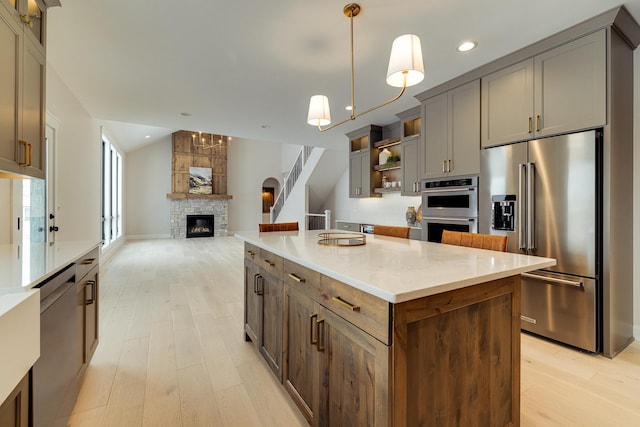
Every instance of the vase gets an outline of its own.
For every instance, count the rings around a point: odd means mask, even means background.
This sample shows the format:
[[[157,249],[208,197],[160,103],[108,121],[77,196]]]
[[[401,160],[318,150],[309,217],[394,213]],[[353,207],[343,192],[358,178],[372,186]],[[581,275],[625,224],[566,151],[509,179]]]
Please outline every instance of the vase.
[[[382,150],[379,155],[379,165],[384,165],[386,164],[389,157],[392,153],[386,148]]]
[[[405,214],[405,218],[407,222],[407,225],[411,226],[415,225],[417,213],[414,206],[409,206]]]

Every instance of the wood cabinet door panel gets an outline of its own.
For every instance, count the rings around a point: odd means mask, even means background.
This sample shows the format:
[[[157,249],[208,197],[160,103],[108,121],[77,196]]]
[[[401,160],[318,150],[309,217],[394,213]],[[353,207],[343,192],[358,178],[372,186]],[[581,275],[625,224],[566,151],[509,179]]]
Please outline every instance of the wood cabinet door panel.
[[[289,285],[285,285],[285,300],[284,339],[285,359],[283,365],[283,385],[309,423],[313,423],[318,405],[319,387],[317,358],[318,354],[316,346],[312,342],[312,334],[314,330],[314,324],[317,319],[318,312],[317,305],[313,300]]]
[[[245,310],[244,313],[244,327],[246,338],[250,340],[256,345],[258,345],[258,339],[260,316],[260,305],[259,296],[257,292],[257,284],[258,268],[253,262],[245,258],[244,263],[244,303]]]
[[[267,274],[261,274],[259,281],[259,290],[262,294],[261,301],[262,301],[260,326],[260,352],[280,382],[282,378],[281,362],[282,360],[282,314],[283,285],[280,280]]]
[[[323,307],[319,315],[319,323],[320,373],[321,391],[317,425],[324,426],[385,426],[389,424],[388,413],[389,404],[388,397],[389,347]]]

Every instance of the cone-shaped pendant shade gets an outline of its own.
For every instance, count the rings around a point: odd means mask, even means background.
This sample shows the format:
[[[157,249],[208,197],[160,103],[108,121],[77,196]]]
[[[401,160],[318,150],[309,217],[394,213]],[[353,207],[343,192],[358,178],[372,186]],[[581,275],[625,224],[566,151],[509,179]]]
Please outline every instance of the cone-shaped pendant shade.
[[[406,86],[409,87],[420,83],[424,78],[424,70],[420,40],[418,36],[411,34],[406,34],[395,39],[393,43],[386,80],[389,85],[395,87],[403,87],[406,77]]]
[[[323,95],[313,95],[310,100],[307,121],[309,125],[318,126],[325,126],[331,123],[331,119],[329,107],[329,102],[327,97]]]

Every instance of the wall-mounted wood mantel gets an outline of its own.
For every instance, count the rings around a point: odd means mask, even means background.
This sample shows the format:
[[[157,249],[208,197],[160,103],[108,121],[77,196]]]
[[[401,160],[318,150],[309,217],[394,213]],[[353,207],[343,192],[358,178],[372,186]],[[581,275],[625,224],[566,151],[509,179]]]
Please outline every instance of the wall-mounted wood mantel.
[[[205,148],[194,145],[194,139],[199,136],[199,132],[180,130],[172,134],[172,192],[167,195],[168,198],[175,199],[197,198],[202,199],[232,199],[227,193],[227,153],[228,137],[221,135],[215,135],[205,134],[210,138],[220,142],[209,148]],[[207,195],[189,194],[189,171],[190,167],[212,168],[212,188],[213,194]]]
[[[221,199],[228,200],[232,199],[233,195],[222,194],[218,194],[202,195],[198,194],[180,193],[167,193],[166,197],[169,199]]]

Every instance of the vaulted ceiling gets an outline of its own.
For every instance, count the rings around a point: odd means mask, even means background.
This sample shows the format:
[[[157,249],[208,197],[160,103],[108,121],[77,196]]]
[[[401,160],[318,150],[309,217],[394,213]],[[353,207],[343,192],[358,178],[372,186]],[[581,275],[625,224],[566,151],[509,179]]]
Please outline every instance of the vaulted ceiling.
[[[619,0],[439,0],[361,0],[362,12],[354,20],[356,107],[361,111],[394,96],[397,90],[386,85],[385,78],[392,40],[401,34],[414,33],[421,37],[426,78],[394,103],[323,134],[305,123],[309,97],[320,92],[329,96],[334,123],[349,116],[344,107],[350,104],[349,20],[342,14],[346,1],[327,0],[314,2],[294,0],[249,1],[245,0],[62,0],[62,6],[49,9],[48,40],[48,64],[57,72],[93,118],[104,120],[127,152],[180,128],[265,141],[346,149],[345,133],[368,124],[386,125],[397,120],[395,114],[419,104],[413,96],[447,80],[621,4]],[[477,40],[479,47],[465,54],[456,51],[456,46],[465,39]],[[640,0],[632,0],[624,3],[636,20],[640,21]]]

